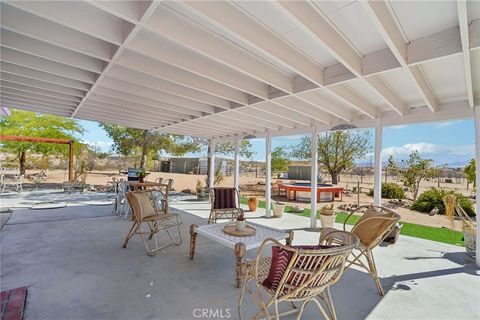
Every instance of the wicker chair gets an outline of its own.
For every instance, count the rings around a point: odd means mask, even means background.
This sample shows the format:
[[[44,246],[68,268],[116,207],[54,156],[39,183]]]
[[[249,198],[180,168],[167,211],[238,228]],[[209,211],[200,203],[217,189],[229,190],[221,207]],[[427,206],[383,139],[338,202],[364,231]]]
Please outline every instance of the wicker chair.
[[[238,190],[236,188],[226,187],[215,187],[210,189],[210,197],[211,209],[208,221],[208,224],[215,223],[220,219],[226,219],[231,221],[235,220],[238,215],[244,211],[240,207],[240,198]]]
[[[379,294],[383,297],[384,291],[379,278],[372,250],[389,236],[396,224],[400,220],[400,216],[396,213],[386,208],[372,205],[365,206],[361,206],[347,216],[342,229],[346,230],[347,223],[350,217],[355,213],[365,211],[358,221],[350,231],[359,237],[360,243],[358,248],[352,252],[353,259],[348,260],[347,268],[353,264],[361,267],[368,271],[374,280]],[[366,264],[361,259],[363,256],[366,260]]]
[[[126,193],[126,197],[133,211],[133,224],[123,244],[123,248],[126,248],[129,240],[137,233],[143,240],[147,253],[152,256],[158,253],[162,249],[171,245],[180,245],[182,242],[182,237],[180,227],[182,220],[180,215],[175,213],[170,213],[168,202],[168,194],[158,190],[151,190],[134,191]],[[157,234],[162,231],[165,231],[171,240],[167,243],[159,246],[157,238]],[[155,246],[152,248],[149,247],[145,235],[148,235],[148,240],[154,239]],[[178,233],[178,239],[175,239],[170,232],[171,229],[177,229]],[[145,230],[141,227],[145,224],[149,227]]]
[[[288,314],[297,313],[297,320],[301,318],[305,306],[310,302],[314,301],[325,319],[336,319],[335,310],[329,287],[338,281],[343,273],[347,257],[353,249],[357,247],[359,242],[358,237],[347,231],[334,230],[322,236],[318,246],[290,246],[284,245],[272,238],[265,239],[257,252],[256,258],[243,264],[242,271],[243,285],[239,300],[238,308],[239,318],[243,320],[241,308],[245,292],[249,293],[256,302],[259,310],[252,319],[264,318],[269,319],[275,319]],[[275,275],[273,283],[267,280],[271,277],[273,257],[263,257],[262,253],[267,244],[273,244],[272,250],[282,250],[276,264],[282,264],[282,273]],[[283,313],[279,313],[278,304],[281,302],[289,302],[293,308]],[[269,297],[266,302],[263,298],[262,293],[266,293]],[[326,304],[327,310],[321,305],[320,300]],[[301,302],[300,308],[297,307],[296,302]],[[273,313],[269,310],[273,306]]]

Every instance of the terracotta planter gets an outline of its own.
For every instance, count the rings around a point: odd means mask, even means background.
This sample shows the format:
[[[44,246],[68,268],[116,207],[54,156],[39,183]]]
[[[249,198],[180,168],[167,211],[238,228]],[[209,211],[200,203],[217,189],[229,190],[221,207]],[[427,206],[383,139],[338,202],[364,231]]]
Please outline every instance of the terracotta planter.
[[[143,177],[139,177],[139,182],[142,183],[143,183],[145,178]]]
[[[255,197],[251,197],[248,199],[248,203],[249,211],[254,212],[255,212],[258,206],[258,199]]]

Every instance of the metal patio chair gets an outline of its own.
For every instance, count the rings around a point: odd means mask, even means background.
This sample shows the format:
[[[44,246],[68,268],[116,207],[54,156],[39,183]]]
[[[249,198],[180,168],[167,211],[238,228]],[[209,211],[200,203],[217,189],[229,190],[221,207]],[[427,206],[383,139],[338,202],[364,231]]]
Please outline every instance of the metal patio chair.
[[[231,221],[235,220],[237,216],[241,213],[243,213],[243,209],[240,208],[240,197],[239,193],[237,189],[232,187],[214,187],[210,189],[210,197],[211,209],[210,214],[208,220],[208,224],[215,223],[220,219],[226,219]]]
[[[5,192],[5,188],[11,187],[15,188],[15,191],[19,192],[23,192],[23,185],[22,187],[23,181],[23,175],[17,174],[12,176],[4,175],[1,176],[1,193]]]
[[[152,256],[158,253],[162,249],[171,245],[180,245],[182,242],[182,236],[180,226],[183,220],[179,214],[170,212],[168,202],[168,194],[158,190],[142,190],[140,191],[132,191],[126,193],[126,197],[132,209],[133,224],[124,241],[123,248],[126,248],[129,241],[135,234],[139,235],[144,243],[147,253]],[[160,245],[157,238],[157,234],[164,230],[170,239],[168,243]],[[171,233],[171,229],[177,229],[178,234],[177,239]],[[147,240],[152,240],[153,237],[154,247],[149,246]]]

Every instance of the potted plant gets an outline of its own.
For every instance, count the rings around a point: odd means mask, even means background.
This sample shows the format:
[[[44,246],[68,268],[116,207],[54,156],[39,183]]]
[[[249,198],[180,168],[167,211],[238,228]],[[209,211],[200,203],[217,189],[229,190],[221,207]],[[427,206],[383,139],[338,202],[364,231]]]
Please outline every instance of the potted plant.
[[[327,227],[333,228],[335,221],[336,217],[336,213],[333,209],[333,204],[331,205],[322,207],[320,211],[320,216],[321,226],[322,228]]]
[[[281,218],[286,205],[285,203],[275,202],[272,204],[273,212],[273,216],[276,218]]]
[[[205,185],[204,185],[200,179],[198,179],[197,182],[196,187],[196,191],[197,199],[202,200],[207,199],[209,198],[209,194],[208,190]]]
[[[251,196],[250,198],[249,196],[248,203],[247,202],[249,209],[251,212],[255,212],[258,206],[258,200],[256,196]]]
[[[145,179],[148,174],[145,170],[145,169],[141,168],[143,169],[138,170],[136,175],[137,175],[138,179],[139,177],[139,182],[142,183],[143,183]]]
[[[243,211],[236,217],[235,227],[237,231],[243,231],[246,227],[246,220]]]

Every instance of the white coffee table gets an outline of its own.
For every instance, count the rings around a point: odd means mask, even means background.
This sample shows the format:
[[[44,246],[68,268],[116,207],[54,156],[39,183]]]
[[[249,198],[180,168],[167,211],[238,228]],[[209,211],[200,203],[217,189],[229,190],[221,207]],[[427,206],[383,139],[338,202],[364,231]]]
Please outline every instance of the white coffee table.
[[[195,254],[196,240],[197,235],[203,236],[234,250],[234,252],[236,259],[236,271],[235,284],[237,288],[240,286],[240,270],[246,251],[257,248],[260,246],[264,239],[269,238],[273,238],[277,240],[286,240],[287,245],[290,245],[293,238],[293,232],[287,232],[272,228],[248,221],[247,224],[252,226],[257,230],[254,236],[234,236],[223,233],[224,226],[233,222],[228,222],[198,226],[194,224],[190,226],[190,259],[193,259]]]

